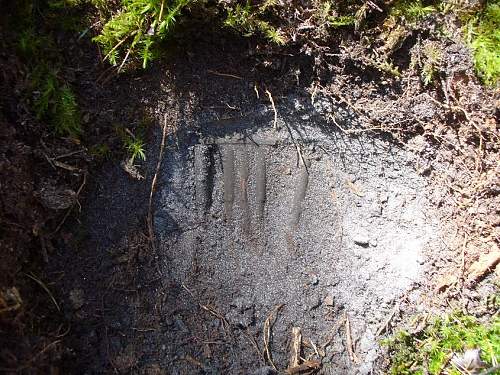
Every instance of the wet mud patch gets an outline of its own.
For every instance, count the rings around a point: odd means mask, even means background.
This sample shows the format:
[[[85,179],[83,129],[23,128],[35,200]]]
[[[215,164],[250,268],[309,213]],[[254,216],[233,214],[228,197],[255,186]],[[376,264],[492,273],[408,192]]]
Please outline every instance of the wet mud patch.
[[[236,119],[205,123],[195,132],[181,135],[181,147],[166,153],[156,198],[154,225],[159,247],[158,261],[161,272],[178,291],[170,314],[175,318],[165,358],[196,358],[197,362],[174,361],[169,364],[172,373],[183,373],[188,366],[215,373],[251,373],[256,370],[286,369],[289,365],[293,327],[301,327],[304,359],[321,360],[324,374],[370,373],[380,352],[378,336],[395,305],[403,296],[418,300],[418,291],[410,292],[424,279],[426,251],[439,247],[437,223],[432,216],[426,194],[426,183],[413,169],[412,155],[386,141],[365,136],[352,137],[322,126],[315,117],[307,114],[282,116],[275,128],[270,112],[263,112]],[[266,323],[275,319],[268,341],[266,335]],[[178,345],[196,336],[198,343]]]
[[[108,372],[149,374],[265,374],[288,369],[300,326],[300,358],[321,374],[346,374],[371,373],[382,350],[378,341],[401,300],[418,306],[433,255],[441,248],[437,218],[429,202],[425,179],[414,170],[414,155],[385,139],[366,135],[350,136],[323,121],[326,112],[335,110],[319,100],[315,109],[292,99],[280,108],[277,125],[272,110],[258,108],[239,117],[216,120],[205,114],[179,129],[168,141],[158,177],[152,210],[156,249],[152,250],[144,227],[150,184],[132,180],[117,165],[106,168],[90,194],[95,198],[87,205],[82,245],[67,243],[83,250],[62,252],[54,273],[68,292],[64,305],[74,327],[68,341],[75,350],[74,372],[97,373]],[[337,120],[344,129],[357,119],[336,109]],[[157,163],[152,154],[146,170],[149,181]]]

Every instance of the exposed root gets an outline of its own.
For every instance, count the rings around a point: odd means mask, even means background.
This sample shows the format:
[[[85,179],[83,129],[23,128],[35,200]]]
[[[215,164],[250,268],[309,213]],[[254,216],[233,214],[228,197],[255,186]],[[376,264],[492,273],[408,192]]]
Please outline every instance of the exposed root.
[[[32,275],[25,273],[24,274],[24,275],[36,282],[49,296],[51,300],[59,312],[60,311],[61,311],[60,307],[49,288],[40,280],[33,275]]]

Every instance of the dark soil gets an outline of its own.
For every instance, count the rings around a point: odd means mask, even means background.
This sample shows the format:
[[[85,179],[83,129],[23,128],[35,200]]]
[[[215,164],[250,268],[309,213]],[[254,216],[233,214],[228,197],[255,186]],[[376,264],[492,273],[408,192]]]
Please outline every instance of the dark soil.
[[[109,373],[172,374],[215,373],[265,374],[288,367],[292,326],[303,328],[303,357],[323,361],[320,373],[331,374],[382,372],[378,337],[391,331],[401,314],[443,306],[449,301],[435,290],[449,268],[462,275],[440,289],[473,311],[478,304],[462,296],[474,288],[465,284],[468,269],[485,250],[498,245],[498,132],[493,93],[483,90],[473,78],[467,50],[458,44],[448,45],[447,90],[423,88],[416,74],[397,80],[361,66],[348,52],[340,57],[315,57],[296,51],[257,54],[252,40],[201,32],[196,30],[190,42],[174,49],[168,59],[146,71],[116,75],[99,63],[94,48],[84,42],[71,52],[80,102],[87,119],[87,144],[105,143],[117,152],[121,142],[114,129],[119,125],[135,130],[145,117],[153,120],[148,132],[147,162],[137,166],[146,179],[137,181],[124,171],[117,157],[91,169],[79,199],[81,213],[69,216],[62,229],[47,242],[31,230],[48,221],[45,232],[51,234],[65,216],[36,196],[44,178],[57,179],[51,186],[78,191],[83,174],[59,176],[47,169],[36,138],[6,125],[1,153],[12,169],[2,168],[2,222],[9,228],[1,249],[13,249],[0,264],[2,286],[19,287],[23,298],[41,286],[29,279],[21,283],[19,271],[27,273],[25,262],[44,272],[42,278],[63,312],[61,317],[45,290],[26,303],[47,322],[39,343],[26,345],[34,360],[25,372],[49,373],[51,366],[65,373]],[[31,363],[21,357],[23,331],[9,324],[3,331],[1,359],[13,370]],[[154,239],[148,234],[149,199],[164,123],[168,134],[152,204]],[[466,116],[485,126],[478,131],[464,126]],[[459,258],[464,232],[468,237],[467,257]],[[267,91],[276,105],[279,130],[274,130],[274,114]],[[295,142],[301,143],[308,174],[295,148]],[[269,358],[264,341],[266,325],[270,329]],[[456,209],[468,198],[467,215]],[[7,125],[20,121],[19,116],[4,120]],[[66,152],[52,147],[53,157]],[[444,95],[453,96],[446,108]],[[478,160],[479,138],[483,152]],[[454,235],[455,222],[462,230]]]

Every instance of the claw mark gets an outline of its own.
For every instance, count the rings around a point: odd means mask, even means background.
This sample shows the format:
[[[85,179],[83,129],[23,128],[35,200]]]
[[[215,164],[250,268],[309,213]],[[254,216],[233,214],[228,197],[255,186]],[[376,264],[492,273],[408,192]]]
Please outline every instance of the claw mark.
[[[240,154],[241,159],[240,164],[239,172],[240,176],[240,184],[241,194],[240,198],[243,215],[242,228],[244,233],[248,235],[250,228],[250,217],[248,203],[248,180],[249,172],[248,157],[246,149],[243,149]]]
[[[256,190],[257,212],[257,217],[259,222],[262,223],[264,219],[264,214],[266,198],[266,173],[265,150],[263,147],[259,147],[257,151],[256,158]]]
[[[226,221],[230,221],[232,217],[232,211],[234,199],[234,151],[230,146],[227,150],[225,157],[223,157],[224,191],[224,203],[225,215]]]
[[[211,146],[200,145],[196,145],[194,150],[195,184],[196,203],[200,216],[204,216],[210,207],[211,206],[213,183],[213,151]]]
[[[302,203],[305,198],[309,180],[309,176],[308,169],[310,165],[310,161],[306,161],[305,165],[302,165],[301,169],[299,173],[299,180],[295,192],[292,204],[291,218],[290,223],[290,231],[291,233],[295,232],[298,226],[302,210]]]

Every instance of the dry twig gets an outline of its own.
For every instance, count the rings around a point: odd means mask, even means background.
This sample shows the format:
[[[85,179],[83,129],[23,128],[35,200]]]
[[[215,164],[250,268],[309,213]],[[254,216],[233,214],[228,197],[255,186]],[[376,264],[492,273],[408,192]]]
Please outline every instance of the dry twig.
[[[360,363],[360,361],[355,352],[355,351],[352,339],[351,331],[350,322],[349,318],[347,314],[345,314],[345,326],[346,334],[347,348],[349,355],[350,358],[353,363],[358,364]]]
[[[277,116],[277,112],[273,98],[269,90],[265,89],[267,90],[265,92],[269,99],[271,103],[272,108],[274,113],[273,128],[276,129],[277,129],[277,121],[278,117]]]
[[[272,359],[270,347],[270,342],[272,326],[276,319],[277,315],[279,311],[285,304],[278,304],[269,315],[265,321],[263,330],[264,352],[267,360],[276,372],[277,369]]]
[[[289,369],[298,366],[300,363],[300,359],[302,340],[302,336],[300,327],[292,327],[292,342],[291,353]]]
[[[207,71],[207,72],[215,75],[226,77],[232,78],[240,80],[243,80],[243,78],[239,76],[231,74],[216,72],[218,71],[208,70]]]
[[[149,238],[152,249],[156,252],[156,245],[154,235],[154,231],[152,214],[152,210],[153,198],[156,186],[157,177],[159,173],[163,159],[167,130],[167,116],[165,113],[164,118],[164,122],[162,132],[162,137],[155,173],[152,180],[148,205],[148,212],[147,221]]]

